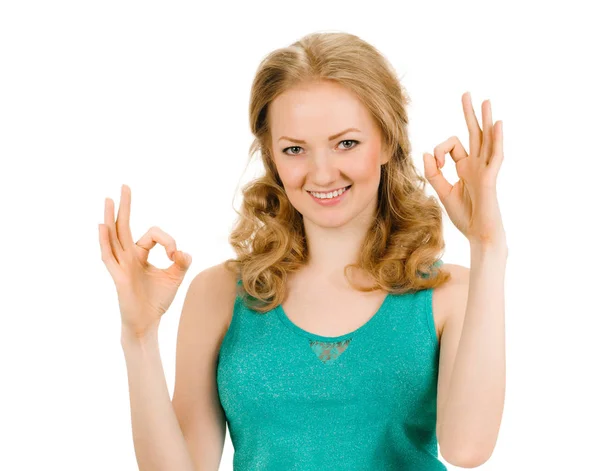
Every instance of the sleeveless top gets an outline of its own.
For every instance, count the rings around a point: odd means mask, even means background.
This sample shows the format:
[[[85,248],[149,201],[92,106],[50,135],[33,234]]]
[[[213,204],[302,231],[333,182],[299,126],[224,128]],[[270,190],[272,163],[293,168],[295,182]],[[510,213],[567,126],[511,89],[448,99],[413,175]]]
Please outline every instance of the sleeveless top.
[[[313,469],[433,471],[448,469],[439,459],[436,433],[437,389],[439,350],[432,310],[433,288],[399,295],[388,293],[377,312],[364,324],[352,332],[336,337],[321,336],[305,331],[290,320],[280,305],[263,314],[247,308],[240,297],[236,298],[231,322],[219,350],[217,370],[217,388],[234,449],[233,471],[284,471]]]

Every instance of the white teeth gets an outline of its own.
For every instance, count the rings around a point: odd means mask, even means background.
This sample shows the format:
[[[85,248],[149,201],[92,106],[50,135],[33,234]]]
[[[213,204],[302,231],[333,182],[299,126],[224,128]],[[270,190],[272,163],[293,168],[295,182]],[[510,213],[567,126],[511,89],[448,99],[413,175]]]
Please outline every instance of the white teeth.
[[[325,193],[320,193],[310,192],[312,195],[320,199],[330,199],[332,198],[340,195],[348,189],[349,188],[342,188],[344,189],[337,190],[333,192]]]

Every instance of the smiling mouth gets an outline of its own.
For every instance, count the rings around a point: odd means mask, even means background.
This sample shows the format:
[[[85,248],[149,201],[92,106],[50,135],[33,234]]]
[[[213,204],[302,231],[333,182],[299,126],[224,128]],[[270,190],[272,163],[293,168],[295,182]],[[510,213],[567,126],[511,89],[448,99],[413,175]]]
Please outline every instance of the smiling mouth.
[[[334,191],[347,190],[353,185],[347,185],[349,186],[339,188],[334,190],[326,191],[316,191],[306,190],[307,192],[312,193],[320,193],[322,194],[333,193]]]

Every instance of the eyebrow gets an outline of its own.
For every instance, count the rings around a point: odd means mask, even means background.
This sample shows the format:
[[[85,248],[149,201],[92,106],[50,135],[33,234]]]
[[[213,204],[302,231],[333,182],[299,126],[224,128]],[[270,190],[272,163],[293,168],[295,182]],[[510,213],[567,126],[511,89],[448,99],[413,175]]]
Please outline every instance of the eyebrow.
[[[329,137],[329,141],[333,140],[337,138],[350,131],[353,131],[360,132],[360,130],[355,128],[349,128],[345,130],[335,134]],[[306,142],[307,141],[292,138],[285,136],[281,136],[278,141],[285,139],[295,143],[305,144]]]

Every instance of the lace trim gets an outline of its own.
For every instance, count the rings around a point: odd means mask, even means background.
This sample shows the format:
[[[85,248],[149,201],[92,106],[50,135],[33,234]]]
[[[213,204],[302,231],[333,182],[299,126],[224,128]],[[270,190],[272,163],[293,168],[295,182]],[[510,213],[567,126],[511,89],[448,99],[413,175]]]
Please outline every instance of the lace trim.
[[[328,361],[334,360],[340,356],[346,349],[350,343],[352,339],[345,339],[345,340],[336,342],[310,341],[310,347],[320,360],[324,363]]]

